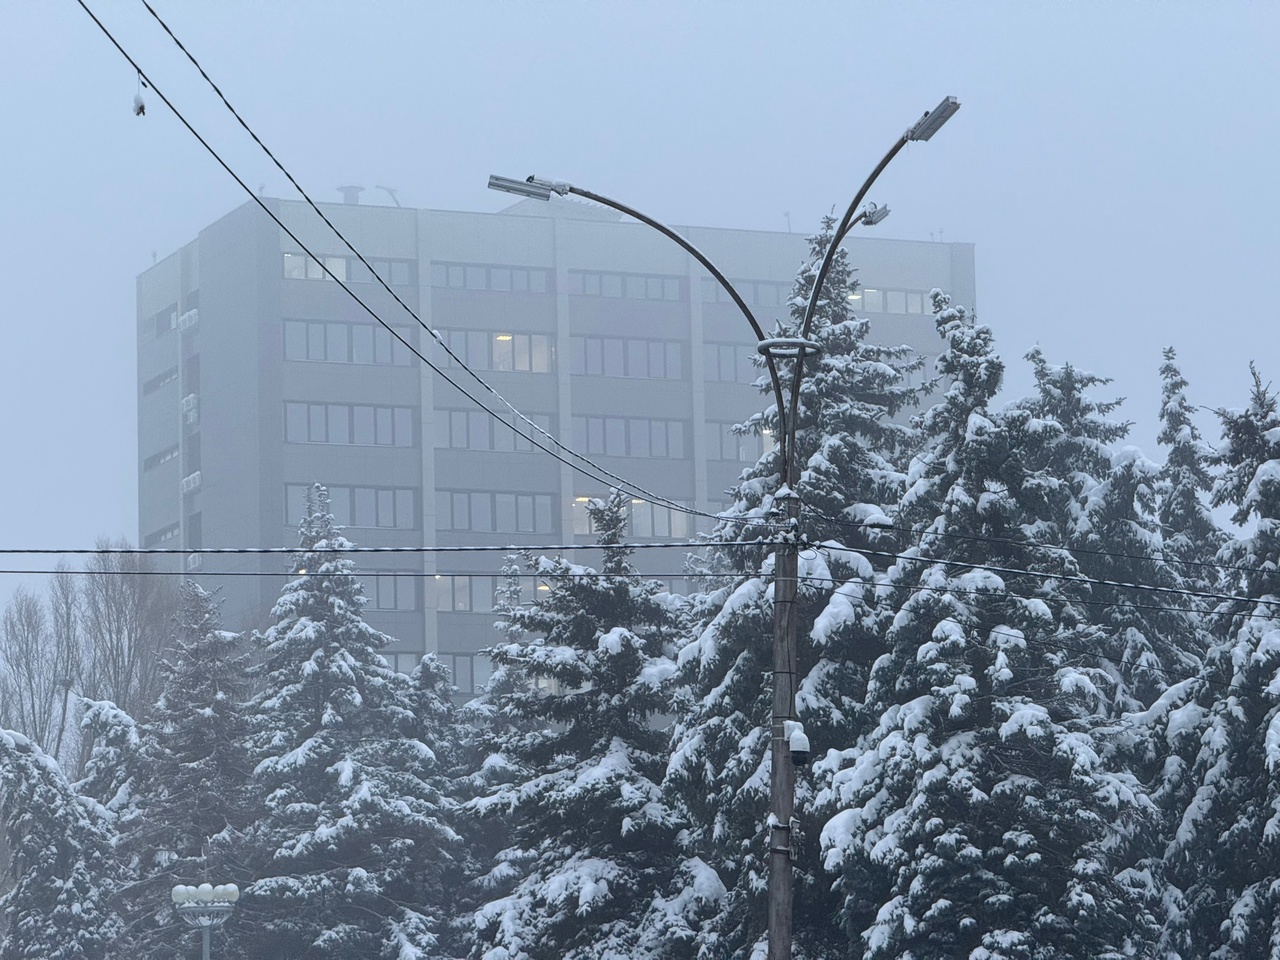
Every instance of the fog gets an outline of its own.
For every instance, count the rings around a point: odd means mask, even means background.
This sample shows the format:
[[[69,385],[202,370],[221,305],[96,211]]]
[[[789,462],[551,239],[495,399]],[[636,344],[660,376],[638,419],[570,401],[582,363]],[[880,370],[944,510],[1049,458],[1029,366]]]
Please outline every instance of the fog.
[[[163,4],[158,8],[260,134],[316,198],[338,201],[338,184],[391,185],[406,206],[496,211],[508,201],[484,189],[488,173],[557,175],[619,198],[669,222],[804,232],[848,200],[901,130],[950,93],[963,109],[933,141],[909,147],[870,196],[894,209],[878,235],[975,242],[979,317],[995,329],[1014,395],[1030,382],[1020,355],[1038,342],[1050,357],[1114,376],[1137,442],[1152,452],[1161,346],[1177,346],[1195,398],[1207,406],[1244,404],[1249,359],[1280,380],[1270,278],[1280,257],[1275,159],[1279,151],[1280,9],[1271,4],[416,4],[273,4]],[[0,397],[4,412],[3,544],[10,547],[89,546],[98,534],[137,536],[134,277],[246,198],[149,90],[145,117],[132,115],[136,76],[75,2],[7,4],[0,44],[4,115],[0,170],[0,259],[6,270]],[[125,46],[250,185],[287,198],[292,192],[139,4],[90,3]]]

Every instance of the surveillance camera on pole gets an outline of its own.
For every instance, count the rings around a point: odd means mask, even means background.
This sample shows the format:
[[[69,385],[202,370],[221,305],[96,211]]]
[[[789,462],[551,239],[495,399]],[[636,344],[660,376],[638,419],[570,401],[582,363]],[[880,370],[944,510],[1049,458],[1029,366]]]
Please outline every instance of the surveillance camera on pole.
[[[794,720],[789,720],[785,722],[784,731],[787,738],[792,763],[798,766],[806,765],[810,758],[810,742],[804,730],[803,724]]]

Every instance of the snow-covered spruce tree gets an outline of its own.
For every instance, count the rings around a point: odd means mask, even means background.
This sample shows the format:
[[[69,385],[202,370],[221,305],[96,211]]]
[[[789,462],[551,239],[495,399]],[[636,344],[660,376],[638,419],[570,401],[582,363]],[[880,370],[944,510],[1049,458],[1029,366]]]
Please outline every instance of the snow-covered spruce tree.
[[[6,893],[0,897],[0,915],[5,933],[0,942],[0,960],[106,960],[122,927],[110,904],[116,884],[110,820],[101,806],[78,796],[67,782],[56,762],[20,733],[0,730],[0,820],[10,852]]]
[[[659,784],[666,761],[666,737],[653,722],[667,707],[664,685],[674,668],[672,656],[679,604],[655,582],[638,580],[623,542],[626,500],[616,492],[607,503],[595,500],[587,504],[604,557],[599,573],[561,559],[539,558],[532,572],[551,589],[509,615],[512,633],[490,652],[497,669],[513,670],[533,682],[495,696],[496,709],[520,723],[537,724],[524,733],[513,730],[495,762],[520,778],[498,784],[468,805],[476,812],[510,819],[514,846],[499,853],[488,879],[507,891],[483,904],[475,913],[476,941],[471,956],[495,960],[615,960],[644,956],[650,950],[641,940],[638,919],[673,867],[674,831],[671,813],[661,800]]]
[[[1095,624],[1101,669],[1112,674],[1109,701],[1116,714],[1148,707],[1173,679],[1195,673],[1206,645],[1195,614],[1187,612],[1182,594],[1142,592],[1109,583],[1137,584],[1175,591],[1192,586],[1183,579],[1181,567],[1167,560],[1156,502],[1160,468],[1134,447],[1116,445],[1126,437],[1131,424],[1110,419],[1122,401],[1096,401],[1088,391],[1111,381],[1068,365],[1050,365],[1037,347],[1028,356],[1035,368],[1036,396],[1017,405],[1036,419],[1031,425],[1043,442],[1018,456],[1039,475],[1040,503],[1036,508],[1036,523],[1022,531],[1028,541],[1050,551],[1066,546],[1065,569],[1101,582],[1076,595],[1075,619]]]
[[[743,473],[733,492],[734,501],[712,538],[745,544],[711,551],[702,562],[724,584],[697,599],[697,628],[680,653],[682,695],[665,789],[689,826],[683,837],[689,867],[684,890],[673,890],[657,912],[668,921],[673,950],[708,958],[747,957],[765,937],[773,624],[772,563],[773,503],[783,472],[776,447]],[[835,254],[809,335],[824,347],[821,356],[806,358],[796,419],[798,477],[791,486],[802,502],[801,531],[827,549],[803,552],[796,610],[799,626],[797,710],[818,756],[829,747],[848,745],[862,729],[861,695],[868,667],[878,652],[878,640],[863,624],[873,567],[856,549],[892,550],[897,543],[887,519],[904,486],[904,466],[914,443],[912,430],[891,418],[917,398],[908,381],[921,365],[907,350],[868,343],[869,322],[854,315],[856,286],[846,251]],[[835,905],[820,866],[813,790],[806,774],[797,783],[796,810],[802,826],[795,920],[797,954],[825,957],[841,933],[833,918]],[[832,219],[810,241],[811,258],[799,270],[788,316],[776,333],[798,336],[819,264],[832,238]],[[778,437],[781,427],[776,404],[747,421],[744,431]],[[792,363],[781,363],[782,381],[789,388]],[[773,396],[766,376],[757,382],[765,396]],[[691,902],[688,889],[706,893]]]
[[[81,715],[82,743],[92,744],[85,763],[82,778],[73,785],[76,792],[100,805],[114,821],[131,815],[137,775],[141,763],[139,734],[134,718],[111,701],[94,701],[81,699]]]
[[[1111,488],[1123,485],[1141,497],[1140,517],[1112,514],[1121,522],[1110,540],[1100,537],[1094,548],[1132,556],[1113,558],[1117,569],[1109,571],[1090,565],[1090,557],[1080,553],[1081,564],[1090,574],[1192,591],[1178,594],[1138,594],[1134,591],[1104,589],[1100,593],[1123,600],[1128,595],[1130,625],[1152,642],[1144,658],[1152,666],[1129,672],[1135,692],[1147,708],[1122,717],[1116,724],[1117,740],[1132,772],[1144,780],[1161,813],[1156,835],[1150,839],[1148,867],[1165,900],[1166,924],[1151,954],[1160,957],[1192,957],[1183,886],[1196,878],[1177,866],[1180,856],[1166,857],[1166,850],[1181,845],[1175,838],[1197,786],[1194,772],[1207,710],[1215,694],[1201,674],[1204,658],[1212,643],[1212,601],[1191,594],[1218,590],[1223,585],[1213,560],[1224,539],[1206,504],[1211,486],[1208,462],[1212,452],[1197,430],[1173,348],[1163,350],[1159,443],[1166,448],[1165,462],[1153,476],[1149,465],[1136,456],[1112,473]],[[1130,664],[1136,659],[1128,643],[1116,652]],[[1124,565],[1138,556],[1143,559],[1128,570]],[[1156,504],[1150,506],[1150,491],[1154,490]]]
[[[1184,959],[1238,960],[1275,955],[1280,949],[1280,737],[1280,418],[1275,395],[1254,370],[1250,405],[1245,410],[1219,410],[1224,434],[1216,462],[1223,469],[1213,488],[1213,505],[1234,507],[1233,521],[1253,532],[1230,542],[1218,553],[1230,592],[1249,599],[1221,603],[1211,622],[1219,636],[1200,679],[1171,692],[1183,695],[1167,709],[1166,729],[1172,742],[1185,737],[1199,747],[1191,773],[1194,788],[1166,856],[1171,874],[1185,894],[1185,913],[1174,918]]]
[[[1020,541],[1045,513],[1058,517],[1045,497],[1063,497],[1061,480],[1032,467],[1062,433],[1061,425],[1033,417],[1025,407],[998,412],[990,407],[1004,374],[989,331],[935,290],[937,326],[946,344],[937,367],[948,383],[942,400],[920,418],[927,444],[914,466],[898,517],[919,539],[880,586],[897,608],[887,623],[887,650],[872,670],[864,709],[878,722],[853,748],[829,754],[819,766],[831,775],[826,799],[840,810],[822,829],[828,866],[835,871],[849,933],[862,935],[866,958],[1018,960],[1122,956],[1139,951],[1156,926],[1144,877],[1127,869],[1129,834],[1154,811],[1134,777],[1107,767],[1107,748],[1095,734],[1096,717],[1109,715],[1109,677],[1088,650],[1097,633],[1074,616],[1066,590],[1050,578],[1072,568],[1065,552],[1033,549]],[[994,573],[990,566],[1027,570],[1029,574]]]
[[[792,486],[804,505],[804,535],[815,541],[833,539],[852,545],[889,543],[874,523],[859,527],[863,521],[880,519],[902,493],[902,463],[916,442],[911,428],[892,419],[896,413],[915,404],[921,392],[910,384],[924,363],[910,348],[869,343],[870,321],[855,315],[857,283],[845,249],[838,250],[826,276],[808,337],[822,346],[822,355],[805,359],[796,423],[797,449],[794,458],[801,476]],[[714,540],[747,540],[759,535],[758,520],[767,518],[783,471],[775,445],[756,465],[746,470],[733,491],[734,501]],[[817,271],[833,237],[836,220],[825,216],[820,233],[809,238],[810,256],[799,268],[789,304],[789,316],[778,320],[772,336],[799,337]],[[775,402],[740,426],[741,432],[773,439],[781,436],[781,422]],[[792,378],[792,361],[779,361],[780,378],[788,398]],[[770,401],[775,397],[761,360],[757,386]]]
[[[1194,407],[1186,396],[1187,383],[1178,367],[1174,348],[1165,347],[1161,366],[1162,396],[1159,414],[1161,427],[1157,440],[1167,451],[1158,482],[1158,513],[1163,534],[1163,548],[1167,557],[1179,565],[1183,581],[1203,592],[1216,590],[1222,585],[1214,562],[1216,551],[1225,543],[1226,536],[1219,528],[1207,504],[1212,486],[1209,464],[1214,452],[1202,438],[1194,422]]]
[[[527,692],[531,682],[524,674],[519,663],[494,662],[490,678],[479,695],[460,708],[460,716],[468,732],[464,736],[467,769],[462,789],[472,796],[486,795],[497,783],[512,781],[523,775],[522,771],[504,765],[515,759],[504,751],[504,746],[511,737],[522,735],[541,725],[539,720],[520,716],[512,712],[513,696]],[[529,579],[521,564],[533,567],[533,557],[510,554],[505,557],[501,572],[501,582],[495,593],[494,612],[497,617],[494,628],[499,644],[519,644],[527,635],[522,618],[523,581]]]
[[[174,944],[188,931],[171,910],[168,893],[173,883],[195,883],[208,873],[223,876],[229,868],[224,856],[248,821],[246,790],[250,771],[243,747],[248,725],[242,704],[249,692],[248,660],[238,635],[221,630],[217,598],[188,579],[179,588],[172,636],[160,668],[161,694],[139,731],[138,761],[130,814],[120,825],[119,854],[132,878],[119,908],[127,921],[126,940],[134,958],[171,958]]]
[[[379,652],[390,640],[361,619],[365,597],[351,561],[335,551],[351,546],[334,527],[327,491],[318,485],[310,489],[293,568],[298,576],[284,587],[272,613],[275,623],[256,639],[261,649],[261,691],[249,702],[252,730],[246,741],[254,768],[250,791],[259,807],[237,850],[253,880],[245,888],[231,932],[242,954],[261,957],[408,960],[436,955],[437,935],[457,854],[457,836],[449,825],[450,804],[437,787],[437,756],[420,738],[415,708],[421,699],[408,679],[390,669]]]
[[[514,715],[510,710],[513,696],[529,690],[531,683],[517,664],[494,664],[490,678],[479,695],[458,708],[461,749],[461,769],[453,787],[453,796],[463,805],[456,825],[465,842],[470,862],[476,865],[467,875],[473,878],[456,902],[458,922],[465,926],[467,936],[474,927],[473,914],[482,905],[510,893],[519,877],[499,854],[515,850],[512,818],[473,808],[470,802],[489,795],[505,784],[513,784],[528,779],[528,768],[513,765],[520,760],[506,749],[511,741],[545,725],[540,719]],[[528,579],[521,562],[532,567],[532,557],[510,554],[504,558],[500,584],[495,592],[494,612],[498,619],[493,624],[498,643],[509,645],[522,642],[526,630],[516,621],[524,596],[522,582]]]

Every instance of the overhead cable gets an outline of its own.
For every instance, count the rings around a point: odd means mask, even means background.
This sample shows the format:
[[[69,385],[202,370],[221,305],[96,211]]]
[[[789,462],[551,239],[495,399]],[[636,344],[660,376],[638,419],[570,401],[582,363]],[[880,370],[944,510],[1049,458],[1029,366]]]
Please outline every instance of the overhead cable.
[[[452,350],[439,332],[424,322],[415,310],[409,306],[332,221],[239,113],[200,63],[147,0],[142,1],[147,10],[197,70],[235,119],[344,246],[351,252],[401,308],[421,326],[440,346],[451,360],[521,421],[570,456],[587,464],[607,478],[646,495],[644,499],[693,515],[715,517],[715,515],[695,510],[661,495],[645,489],[632,481],[611,472],[585,455],[576,452],[519,410]],[[480,407],[505,424],[505,421],[481,402]],[[326,266],[325,272],[346,289],[346,283],[332,274]],[[320,261],[303,245],[303,250],[314,260]],[[437,368],[419,354],[420,358],[439,373]],[[291,237],[302,246],[301,241],[285,228]],[[480,402],[466,391],[462,391],[468,398]],[[535,443],[532,437],[522,434]]]
[[[430,360],[373,309],[326,265],[240,177],[176,107],[83,0],[75,0],[162,101],[204,148],[252,200],[336,283],[367,313],[420,360],[444,380],[496,420],[507,423],[502,417]],[[598,483],[617,481],[619,489],[633,497],[680,513],[717,519],[716,515],[695,509],[642,488],[596,464],[588,458],[576,453],[572,454],[598,471],[596,475],[554,451],[535,437],[521,434],[535,446],[566,466]],[[438,333],[425,325],[406,305],[406,310],[439,341]],[[564,449],[569,449],[534,424],[536,431],[548,437]],[[475,377],[475,373],[463,364],[459,364]],[[533,423],[520,414],[526,423]],[[357,252],[362,262],[369,265]]]

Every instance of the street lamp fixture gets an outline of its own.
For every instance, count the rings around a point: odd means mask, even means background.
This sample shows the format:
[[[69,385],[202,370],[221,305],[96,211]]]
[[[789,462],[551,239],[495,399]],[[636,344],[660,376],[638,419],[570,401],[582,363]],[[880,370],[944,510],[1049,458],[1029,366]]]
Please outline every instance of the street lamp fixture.
[[[207,882],[196,886],[179,884],[172,888],[171,897],[177,912],[187,924],[202,930],[202,960],[210,960],[210,943],[212,927],[223,925],[232,912],[239,895],[239,887],[233,883],[213,885]]]
[[[544,181],[531,176],[523,180],[491,175],[488,184],[489,188],[527,198],[548,201],[553,194],[564,195],[570,191],[572,185],[559,181]]]
[[[910,128],[905,135],[906,139],[914,141],[927,141],[958,111],[960,104],[955,97],[949,96],[944,98],[934,110],[926,112],[919,121]]]
[[[890,209],[886,206],[878,206],[874,203],[869,203],[861,218],[862,222],[866,225],[870,226],[878,224],[884,220],[890,214]]]

